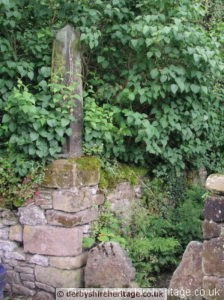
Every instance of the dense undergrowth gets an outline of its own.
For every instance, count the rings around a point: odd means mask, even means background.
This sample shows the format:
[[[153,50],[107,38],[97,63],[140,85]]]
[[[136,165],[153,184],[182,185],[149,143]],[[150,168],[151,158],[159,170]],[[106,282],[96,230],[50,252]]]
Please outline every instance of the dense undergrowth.
[[[117,216],[110,207],[110,203],[106,202],[102,208],[99,219],[92,225],[92,233],[90,237],[84,239],[84,247],[89,248],[100,242],[114,241],[120,243],[128,252],[137,271],[137,275],[136,280],[141,287],[147,287],[155,285],[161,274],[172,272],[178,263],[188,243],[193,240],[202,240],[202,231],[201,227],[202,219],[202,214],[205,192],[204,188],[187,183],[183,177],[172,177],[164,181],[159,179],[149,180],[142,181],[143,191],[142,198],[133,205],[132,212],[127,213],[129,216],[128,220],[121,216]]]

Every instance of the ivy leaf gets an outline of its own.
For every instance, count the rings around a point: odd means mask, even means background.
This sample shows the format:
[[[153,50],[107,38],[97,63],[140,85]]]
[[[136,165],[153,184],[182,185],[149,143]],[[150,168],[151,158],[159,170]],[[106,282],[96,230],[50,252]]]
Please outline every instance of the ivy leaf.
[[[31,71],[27,73],[28,78],[31,80],[34,78],[34,73]]]
[[[61,126],[64,127],[68,126],[70,122],[70,120],[66,119],[63,118],[61,121]]]
[[[49,67],[42,67],[40,70],[40,74],[45,78],[46,78],[50,77],[51,73],[51,68]]]
[[[8,114],[4,114],[2,119],[2,123],[8,123],[11,119],[9,115]]]
[[[143,34],[146,35],[148,34],[150,27],[146,25],[143,27]]]
[[[35,155],[36,151],[34,146],[33,145],[29,145],[28,151],[29,155],[32,155],[30,156]]]
[[[73,129],[70,128],[66,129],[65,133],[69,136],[73,135],[72,134],[72,130]]]
[[[185,89],[185,84],[182,78],[175,78],[175,80],[177,84],[181,91],[182,93]]]
[[[193,93],[194,92],[195,94],[199,93],[200,89],[200,86],[193,84],[191,84],[190,87]]]
[[[55,127],[57,123],[58,122],[54,119],[49,119],[48,118],[47,123],[50,127]]]
[[[177,94],[176,93],[178,89],[178,86],[176,84],[172,84],[171,86],[171,90],[173,94]]]
[[[154,68],[156,69],[153,69],[150,73],[150,74],[152,78],[152,79],[156,79],[158,77],[159,73],[158,69]]]
[[[161,83],[162,83],[166,82],[168,78],[167,79],[167,75],[162,75],[160,78]]]
[[[39,135],[39,134],[35,132],[31,132],[30,135],[31,142],[32,141],[34,141],[38,139]]]
[[[83,242],[83,248],[87,249],[92,247],[94,245],[95,241],[95,239],[90,237],[84,237]]]
[[[61,128],[56,128],[55,130],[57,134],[61,137],[63,137],[64,133],[64,130]]]
[[[132,41],[131,39],[131,43],[134,49],[135,47],[136,49],[138,42],[138,40],[137,39],[133,39]]]

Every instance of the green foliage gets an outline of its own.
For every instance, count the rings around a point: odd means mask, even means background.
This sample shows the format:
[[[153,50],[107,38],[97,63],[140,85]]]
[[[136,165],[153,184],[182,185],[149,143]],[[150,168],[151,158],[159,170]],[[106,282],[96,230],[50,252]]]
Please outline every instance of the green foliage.
[[[108,156],[137,163],[153,162],[153,167],[161,171],[161,165],[182,169],[186,166],[199,166],[204,163],[208,166],[211,162],[209,156],[213,148],[219,153],[221,140],[217,143],[217,137],[222,129],[223,112],[221,102],[214,90],[215,85],[220,76],[223,69],[219,51],[219,45],[215,38],[209,37],[199,23],[203,16],[203,9],[193,1],[170,1],[164,4],[160,1],[146,1],[136,2],[128,5],[126,1],[115,1],[105,6],[101,0],[95,4],[95,12],[101,12],[97,19],[103,18],[110,12],[110,22],[105,22],[101,36],[94,48],[97,58],[97,73],[89,72],[89,81],[92,100],[86,105],[86,112],[89,116],[86,120],[86,148],[98,152],[104,153]],[[206,162],[202,162],[202,157],[209,158]],[[109,116],[107,120],[103,119],[105,115]],[[99,123],[95,122],[98,117]]]
[[[37,190],[43,180],[44,174],[44,168],[42,164],[36,163],[32,161],[27,161],[23,156],[16,154],[12,154],[8,156],[4,156],[0,157],[0,206],[10,208],[18,207],[22,205],[27,201],[33,198],[34,194]]]
[[[172,215],[172,219],[175,225],[176,235],[181,244],[183,248],[192,240],[196,239],[198,240],[202,240],[202,226],[201,222],[203,218],[202,214],[203,210],[204,201],[203,200],[203,194],[206,192],[202,188],[197,186],[193,186],[184,193],[184,202],[182,199],[182,203],[179,204]]]
[[[98,242],[105,242],[112,241],[120,243],[123,247],[125,247],[127,242],[120,232],[122,222],[117,218],[113,212],[112,213],[111,207],[109,202],[105,202],[103,206],[101,207],[101,211],[98,219],[95,223],[94,221],[91,231],[91,236],[89,237],[85,237],[83,243],[83,247],[86,248],[90,248]]]
[[[63,101],[69,98],[68,92],[70,89],[58,84],[52,84],[51,89],[58,92],[53,95],[47,94],[46,91],[34,95],[28,91],[28,88],[19,81],[17,87],[13,89],[12,93],[8,98],[7,102],[4,108],[5,112],[2,119],[2,125],[0,128],[0,133],[7,141],[5,144],[7,148],[12,150],[16,149],[18,152],[23,153],[31,158],[37,158],[46,159],[50,157],[55,157],[61,150],[61,145],[64,140],[64,136],[71,134],[70,130],[68,126],[73,118],[70,112],[72,105],[70,101]]]
[[[130,182],[132,185],[136,185],[140,183],[141,182],[143,177],[147,174],[147,169],[141,167],[126,165],[128,164],[123,164],[119,163],[116,161],[111,162],[109,161],[101,160],[101,169],[99,187],[102,189],[110,189],[116,186],[118,183],[126,181]]]
[[[134,210],[132,223],[129,229],[128,249],[137,270],[137,279],[141,286],[147,287],[151,283],[155,282],[159,274],[163,272],[170,271],[179,261],[180,257],[188,243],[193,240],[202,240],[202,235],[201,226],[202,220],[203,198],[204,190],[197,186],[183,187],[181,199],[177,203],[172,199],[172,195],[167,187],[167,182],[164,183],[157,179],[155,180],[146,182],[146,186],[144,190],[142,206],[136,205]],[[177,176],[177,182],[180,180]]]
[[[129,223],[125,222],[112,211],[108,201],[103,207],[99,218],[93,225],[90,237],[84,238],[84,247],[89,248],[100,242],[115,241],[119,242],[128,252],[137,271],[137,275],[136,279],[141,287],[148,287],[154,285],[160,274],[171,270],[177,265],[182,254],[186,246],[191,240],[202,240],[201,223],[204,190],[197,186],[190,186],[182,185],[182,195],[178,202],[174,201],[173,195],[170,191],[167,182],[163,182],[159,179],[155,179],[151,181],[147,179],[144,183],[143,196],[141,200],[136,202],[132,208],[131,219]],[[176,177],[176,182],[180,181],[180,177]],[[174,184],[175,177],[171,183]]]
[[[162,272],[164,272],[177,264],[180,251],[181,248],[178,240],[175,236],[172,223],[155,213],[152,213],[150,209],[143,205],[144,206],[136,206],[133,212],[133,219],[128,232],[128,250],[137,271],[136,281],[143,287],[152,286],[155,282],[158,275]]]
[[[211,0],[208,9],[200,5],[201,1],[185,0],[176,1],[128,0],[63,1],[59,0],[49,1],[35,1],[16,0],[0,2],[0,38],[1,56],[0,105],[1,115],[8,115],[8,101],[25,101],[32,110],[34,100],[49,113],[50,119],[57,119],[56,128],[53,123],[39,126],[49,131],[49,136],[41,138],[40,144],[29,150],[29,143],[36,138],[37,130],[30,129],[30,118],[27,118],[28,132],[20,138],[22,145],[14,140],[12,146],[38,157],[53,156],[58,153],[62,136],[66,134],[58,122],[60,112],[53,116],[54,107],[50,107],[49,87],[52,42],[56,31],[69,22],[81,32],[83,55],[85,98],[85,142],[84,149],[87,154],[98,154],[107,158],[116,158],[121,161],[147,165],[158,174],[165,174],[167,170],[172,168],[181,169],[203,164],[212,169],[216,168],[223,150],[222,130],[223,132],[223,89],[216,88],[224,65],[220,53],[222,49],[218,32],[222,32],[222,17],[218,17],[219,23],[213,34],[208,33],[202,26],[207,12],[217,15],[220,1],[216,0],[214,7]],[[0,133],[2,146],[13,136],[20,137],[21,133],[17,129],[8,132]],[[21,77],[24,85],[28,87],[28,93],[14,88]],[[50,135],[54,136],[55,144],[49,153],[46,147],[49,143]],[[24,111],[17,109],[16,115],[24,116]],[[43,114],[39,112],[39,117],[44,118]],[[8,122],[13,119],[12,113]]]

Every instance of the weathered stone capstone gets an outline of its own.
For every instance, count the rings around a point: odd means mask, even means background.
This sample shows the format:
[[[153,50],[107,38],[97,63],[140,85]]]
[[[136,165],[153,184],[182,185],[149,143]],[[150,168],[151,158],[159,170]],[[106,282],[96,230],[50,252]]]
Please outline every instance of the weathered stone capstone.
[[[224,175],[220,174],[213,174],[209,176],[206,181],[206,188],[211,191],[216,193],[216,192],[220,193],[224,193]]]

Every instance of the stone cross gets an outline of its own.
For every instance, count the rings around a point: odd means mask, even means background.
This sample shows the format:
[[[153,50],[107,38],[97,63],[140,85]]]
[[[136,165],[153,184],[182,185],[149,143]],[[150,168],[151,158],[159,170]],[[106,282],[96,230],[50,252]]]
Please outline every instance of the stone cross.
[[[63,156],[68,157],[78,157],[82,155],[82,142],[83,120],[83,106],[82,83],[82,75],[81,77],[82,69],[81,65],[80,40],[80,34],[74,30],[73,26],[67,25],[57,32],[53,47],[52,64],[52,81],[56,78],[57,82],[63,83],[67,86],[74,86],[74,99],[75,105],[73,114],[75,121],[71,122],[70,126],[72,130],[72,134],[67,140],[63,148]]]

